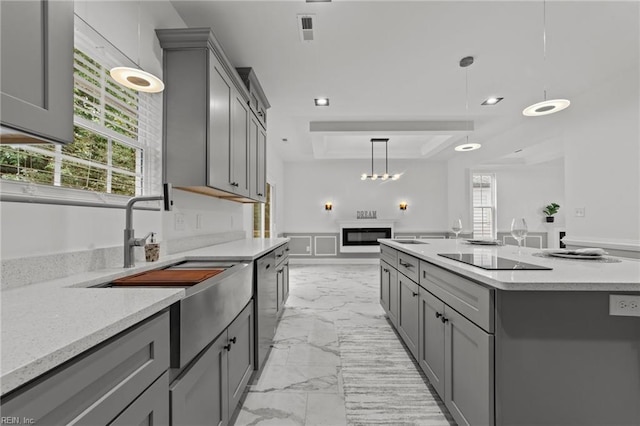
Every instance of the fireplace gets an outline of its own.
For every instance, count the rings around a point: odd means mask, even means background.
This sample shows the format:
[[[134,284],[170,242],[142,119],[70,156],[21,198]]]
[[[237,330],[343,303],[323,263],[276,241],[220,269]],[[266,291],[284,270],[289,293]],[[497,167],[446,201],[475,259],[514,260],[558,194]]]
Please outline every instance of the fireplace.
[[[392,238],[392,232],[391,228],[366,228],[342,228],[342,237],[341,241],[343,246],[375,246],[379,245],[378,238]]]
[[[388,239],[393,237],[393,222],[377,220],[359,220],[355,221],[346,221],[340,223],[340,252],[353,253],[372,253],[379,252],[379,246],[378,239],[386,238]]]

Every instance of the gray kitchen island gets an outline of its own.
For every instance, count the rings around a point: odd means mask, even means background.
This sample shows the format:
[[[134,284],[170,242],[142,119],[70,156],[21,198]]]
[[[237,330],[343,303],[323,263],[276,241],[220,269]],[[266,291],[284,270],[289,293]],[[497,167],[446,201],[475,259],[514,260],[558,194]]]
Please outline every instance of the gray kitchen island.
[[[599,260],[566,259],[545,257],[541,250],[523,249],[520,253],[514,246],[475,246],[460,240],[435,240],[421,241],[381,240],[380,300],[391,322],[459,425],[640,425],[640,316],[631,310],[624,316],[610,314],[610,295],[640,295],[640,261],[606,257]],[[517,269],[492,270],[498,258],[507,262],[501,267]],[[483,267],[461,262],[470,259]]]

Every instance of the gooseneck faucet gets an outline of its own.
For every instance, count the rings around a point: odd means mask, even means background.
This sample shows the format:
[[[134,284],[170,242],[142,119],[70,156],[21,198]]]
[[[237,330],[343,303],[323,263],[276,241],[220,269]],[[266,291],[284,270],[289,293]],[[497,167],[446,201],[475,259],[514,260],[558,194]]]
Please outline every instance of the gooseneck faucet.
[[[168,211],[172,209],[173,202],[171,195],[171,184],[164,183],[164,195],[144,196],[134,197],[129,200],[126,205],[126,216],[124,234],[124,268],[130,268],[135,266],[134,255],[134,248],[137,246],[144,246],[147,239],[151,236],[151,232],[142,238],[135,238],[135,235],[132,223],[133,207],[135,203],[145,201],[155,201],[164,200],[164,210]]]

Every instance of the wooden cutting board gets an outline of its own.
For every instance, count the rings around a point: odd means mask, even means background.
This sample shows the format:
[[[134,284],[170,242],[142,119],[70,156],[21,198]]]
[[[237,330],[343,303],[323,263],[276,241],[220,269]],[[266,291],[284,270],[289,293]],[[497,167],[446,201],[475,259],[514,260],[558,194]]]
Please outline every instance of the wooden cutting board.
[[[224,271],[226,269],[218,269],[196,270],[191,269],[187,270],[162,270],[150,271],[116,280],[112,282],[112,286],[192,286],[216,275]]]

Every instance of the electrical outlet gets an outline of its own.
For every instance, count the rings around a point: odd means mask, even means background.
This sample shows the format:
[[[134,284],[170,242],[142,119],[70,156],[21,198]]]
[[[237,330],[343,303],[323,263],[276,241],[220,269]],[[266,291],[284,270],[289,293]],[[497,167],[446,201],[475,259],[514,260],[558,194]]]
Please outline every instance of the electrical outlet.
[[[609,309],[610,315],[621,316],[636,316],[640,317],[640,295],[628,295],[610,294],[610,304]]]
[[[306,252],[309,253],[310,253],[310,246],[306,246]]]
[[[196,214],[196,223],[195,228],[197,229],[201,229],[202,227],[202,214]]]
[[[583,207],[579,208],[575,208],[575,217],[585,217],[585,208]]]
[[[185,215],[182,213],[176,213],[174,216],[174,226],[175,230],[180,231],[184,231],[185,229]]]

